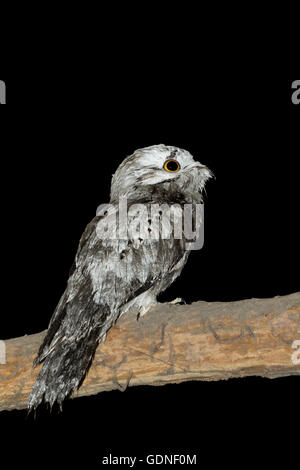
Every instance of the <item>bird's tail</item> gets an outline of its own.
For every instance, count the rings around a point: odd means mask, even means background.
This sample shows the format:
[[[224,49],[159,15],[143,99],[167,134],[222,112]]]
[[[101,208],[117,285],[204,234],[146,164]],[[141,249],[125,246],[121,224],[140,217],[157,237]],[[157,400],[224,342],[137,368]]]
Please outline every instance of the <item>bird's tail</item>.
[[[35,409],[43,402],[49,403],[51,408],[56,401],[61,408],[63,402],[74,390],[80,386],[84,379],[93,359],[99,340],[99,335],[101,330],[101,326],[91,329],[79,338],[74,339],[65,338],[61,341],[56,343],[54,348],[46,357],[42,368],[30,395],[28,403],[29,410]]]

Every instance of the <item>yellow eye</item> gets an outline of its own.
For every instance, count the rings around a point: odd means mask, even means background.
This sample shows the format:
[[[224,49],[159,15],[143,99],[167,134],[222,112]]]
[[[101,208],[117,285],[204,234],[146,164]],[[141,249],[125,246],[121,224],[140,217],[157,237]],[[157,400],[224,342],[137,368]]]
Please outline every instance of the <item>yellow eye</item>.
[[[166,161],[164,165],[164,168],[166,171],[174,173],[179,171],[181,167],[177,160],[170,159]]]

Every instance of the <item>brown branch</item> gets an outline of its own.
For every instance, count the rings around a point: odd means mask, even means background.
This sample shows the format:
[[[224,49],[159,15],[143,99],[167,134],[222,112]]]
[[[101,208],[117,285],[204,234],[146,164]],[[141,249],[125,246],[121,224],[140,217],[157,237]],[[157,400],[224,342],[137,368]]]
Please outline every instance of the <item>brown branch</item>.
[[[109,332],[106,342],[98,347],[93,364],[83,385],[74,397],[91,395],[115,389],[124,390],[127,386],[146,385],[161,385],[193,380],[214,381],[236,377],[257,376],[272,378],[293,375],[300,375],[300,366],[292,362],[292,356],[295,351],[292,347],[294,340],[300,340],[300,292],[288,296],[271,299],[255,299],[224,303],[218,302],[210,303],[200,302],[187,306],[162,304],[136,322],[136,314],[130,313],[119,319],[115,327]],[[0,410],[21,409],[26,407],[28,396],[36,378],[39,368],[33,370],[32,362],[45,332],[6,341],[6,364],[0,365]]]

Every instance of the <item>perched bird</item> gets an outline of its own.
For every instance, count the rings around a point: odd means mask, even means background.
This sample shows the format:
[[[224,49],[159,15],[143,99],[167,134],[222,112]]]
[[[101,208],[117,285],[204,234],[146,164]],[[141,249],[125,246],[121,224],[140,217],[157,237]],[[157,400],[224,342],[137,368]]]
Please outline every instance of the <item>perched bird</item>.
[[[180,274],[190,253],[185,246],[185,237],[177,238],[171,230],[169,238],[160,236],[152,237],[150,232],[155,231],[155,222],[152,217],[151,205],[174,205],[177,216],[183,215],[184,204],[202,203],[202,192],[206,182],[211,176],[210,170],[200,163],[195,161],[188,151],[170,146],[156,145],[137,150],[122,162],[112,179],[110,204],[96,215],[87,227],[81,238],[76,256],[65,291],[62,296],[51,319],[47,333],[35,359],[34,365],[44,362],[29,398],[28,409],[35,409],[43,402],[48,403],[51,408],[56,401],[61,408],[63,402],[75,389],[80,387],[92,362],[98,343],[105,340],[107,332],[114,324],[120,315],[133,308],[142,316],[156,303],[157,296],[169,286]],[[129,230],[127,237],[123,235],[118,237],[118,230],[124,228],[120,221],[120,198],[127,201]],[[137,205],[146,209],[147,215],[142,221],[136,211],[130,212]],[[159,210],[155,217],[161,219],[163,210]],[[134,223],[138,219],[141,226],[137,227]],[[139,229],[139,236],[134,235]],[[170,224],[174,224],[175,217]],[[116,220],[117,227],[113,227]]]

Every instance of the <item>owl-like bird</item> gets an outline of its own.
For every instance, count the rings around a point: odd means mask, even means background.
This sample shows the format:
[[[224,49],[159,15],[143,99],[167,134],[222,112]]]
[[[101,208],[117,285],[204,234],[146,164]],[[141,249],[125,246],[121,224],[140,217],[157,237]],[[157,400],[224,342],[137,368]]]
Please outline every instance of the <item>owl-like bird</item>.
[[[175,206],[177,212],[183,212],[185,204],[202,203],[202,191],[211,174],[208,168],[195,160],[188,151],[170,146],[157,145],[137,150],[122,162],[112,179],[110,204],[107,210],[100,211],[87,227],[81,238],[74,264],[71,270],[66,289],[61,298],[52,317],[45,337],[33,365],[44,363],[29,397],[28,408],[35,409],[43,402],[48,403],[51,408],[56,401],[61,408],[63,402],[75,389],[80,387],[92,362],[98,343],[105,340],[108,331],[122,314],[134,307],[139,315],[143,315],[157,303],[156,298],[162,292],[180,275],[190,253],[186,248],[184,235],[180,240],[171,230],[169,238],[160,235],[151,238],[151,232],[154,228],[154,222],[151,218],[150,206],[166,204]],[[127,198],[129,223],[135,220],[136,212],[130,216],[130,207],[142,203],[148,212],[143,233],[150,236],[142,236],[140,226],[138,238],[132,233],[125,237],[99,236],[109,230],[114,220],[117,224],[117,234],[120,227],[120,198]]]

